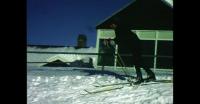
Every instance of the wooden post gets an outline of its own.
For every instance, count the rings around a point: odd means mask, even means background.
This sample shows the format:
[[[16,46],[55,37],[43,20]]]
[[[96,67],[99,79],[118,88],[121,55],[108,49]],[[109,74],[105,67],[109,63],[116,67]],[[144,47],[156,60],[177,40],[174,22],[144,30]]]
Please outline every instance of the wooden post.
[[[153,71],[155,72],[157,61],[157,50],[158,38],[158,31],[156,31],[156,35],[155,44],[154,57],[154,70]]]
[[[115,57],[114,64],[114,70],[116,70],[117,64],[117,59],[118,49],[118,45],[116,43],[115,48],[115,52],[114,59]]]

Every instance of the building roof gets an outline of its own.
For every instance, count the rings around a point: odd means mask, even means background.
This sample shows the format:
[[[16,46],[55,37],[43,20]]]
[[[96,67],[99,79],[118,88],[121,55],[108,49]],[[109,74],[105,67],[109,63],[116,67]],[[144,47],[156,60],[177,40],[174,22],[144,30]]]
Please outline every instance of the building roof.
[[[131,28],[136,29],[155,29],[172,30],[173,16],[173,2],[168,1],[164,0],[133,0],[133,1],[126,5],[116,12],[101,22],[95,27],[98,29],[108,29],[110,28],[109,25],[114,22],[122,23],[122,22]]]

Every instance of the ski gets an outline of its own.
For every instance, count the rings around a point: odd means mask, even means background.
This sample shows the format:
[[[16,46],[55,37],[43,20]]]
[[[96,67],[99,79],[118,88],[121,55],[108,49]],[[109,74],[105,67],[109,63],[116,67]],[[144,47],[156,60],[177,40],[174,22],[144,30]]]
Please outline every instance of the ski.
[[[124,83],[120,83],[106,84],[102,84],[98,83],[98,85],[93,85],[96,87],[103,87],[110,86],[119,85],[123,85],[127,84],[134,85],[133,83],[135,82],[122,82]],[[156,81],[152,81],[140,83],[143,85],[152,84],[165,83],[171,83],[174,81],[170,80],[154,80]]]
[[[128,82],[119,83],[107,84],[103,84],[103,85],[99,83],[97,84],[99,85],[94,85],[95,88],[91,89],[84,89],[85,92],[87,92],[87,94],[91,94],[102,93],[100,92],[110,91],[123,88],[125,86],[122,86],[128,84],[136,89],[140,86],[142,86],[154,84],[168,83],[172,83],[172,80],[155,80],[157,81],[144,82],[140,84],[135,85],[134,83]],[[86,95],[86,94],[82,94],[82,95]]]
[[[123,86],[104,86],[106,87],[101,87],[93,89],[84,89],[85,92],[87,92],[87,94],[91,94],[100,93],[102,92],[114,90],[123,88]]]
[[[122,83],[117,83],[109,84],[105,84],[101,85],[103,84],[93,85],[96,87],[103,87],[110,86],[119,85],[130,84],[132,83],[126,82]]]
[[[174,81],[172,80],[154,80],[156,81],[151,81],[153,82],[166,83],[172,83]]]
[[[144,82],[140,84],[137,85],[141,86],[147,85],[156,84],[168,83],[172,83],[172,80],[156,80],[154,81]],[[133,86],[135,86],[134,83]]]

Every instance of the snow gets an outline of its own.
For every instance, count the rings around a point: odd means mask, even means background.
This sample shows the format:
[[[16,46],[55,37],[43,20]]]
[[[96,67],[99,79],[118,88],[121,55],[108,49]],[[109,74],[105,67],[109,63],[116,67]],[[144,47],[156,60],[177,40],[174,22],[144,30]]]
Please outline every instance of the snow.
[[[95,94],[81,95],[86,93],[83,89],[91,89],[95,88],[94,85],[126,82],[125,80],[121,80],[109,75],[88,75],[88,73],[82,72],[79,70],[72,70],[75,68],[65,67],[39,67],[27,66],[27,103],[30,104],[173,104],[173,83],[162,83],[152,84],[141,86],[135,86],[123,85],[124,88]],[[167,71],[157,70],[155,72],[158,80],[162,79],[173,80],[173,71]],[[116,74],[121,72],[116,70]],[[97,69],[88,69],[91,70],[99,70]],[[87,70],[82,68],[81,70]],[[115,70],[107,68],[109,70]],[[133,73],[135,75],[134,70]]]

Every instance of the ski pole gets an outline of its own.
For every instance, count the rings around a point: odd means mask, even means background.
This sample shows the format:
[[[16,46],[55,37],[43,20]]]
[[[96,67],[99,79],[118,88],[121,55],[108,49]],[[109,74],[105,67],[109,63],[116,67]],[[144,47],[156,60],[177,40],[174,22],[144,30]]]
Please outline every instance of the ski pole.
[[[123,60],[119,54],[118,52],[117,54],[119,58],[122,63],[122,64],[125,68],[125,64]]]
[[[120,59],[121,63],[118,61],[117,60],[118,64],[120,64],[121,67],[122,65],[122,71],[126,74],[124,75],[128,76],[127,72],[125,70],[127,69],[125,65],[124,63],[123,65],[123,61],[122,58]],[[118,55],[119,57],[119,54]]]
[[[119,57],[119,58],[121,62],[121,64],[117,59],[117,63],[122,67],[122,70],[127,77],[128,75],[129,74],[125,71],[126,67],[123,60],[122,59],[119,53],[118,54],[118,50],[114,50],[117,52],[114,52],[118,55],[116,56]],[[115,49],[113,45],[110,46]],[[117,47],[117,43],[115,46]],[[115,54],[114,55],[115,57]]]
[[[117,60],[118,64],[121,64],[119,65],[123,67],[122,70],[126,76],[128,76],[127,72],[124,70],[127,69],[123,60],[118,52],[117,53],[117,57],[118,55],[120,62],[121,60],[121,63],[118,61]],[[131,80],[131,78],[129,76],[127,80],[128,80],[129,83]],[[130,83],[130,85],[131,85],[131,84]]]
[[[126,76],[128,76],[127,72],[125,70],[126,68],[124,63],[117,50],[116,54],[117,52],[117,55],[119,58],[121,62],[121,64],[117,59],[117,63],[121,66],[122,66],[122,70]]]
[[[122,64],[118,61],[117,60],[118,64],[120,64],[121,67],[122,65],[122,70],[124,73],[128,78],[129,79],[125,79],[130,83],[128,84],[132,85],[132,82],[130,77],[127,76],[129,76],[127,72],[124,70],[127,69],[124,65],[123,67]],[[122,61],[123,61],[123,60],[122,59]]]
[[[127,77],[128,75],[126,71],[125,72],[126,67],[125,66],[123,67],[119,61],[117,61],[120,66],[122,66],[122,70]]]

